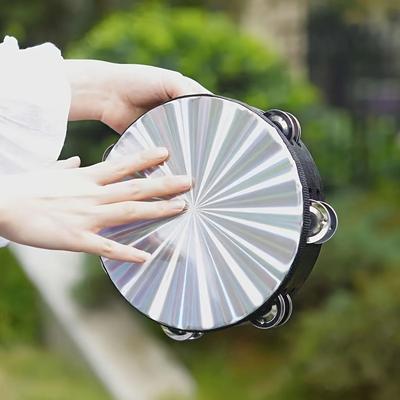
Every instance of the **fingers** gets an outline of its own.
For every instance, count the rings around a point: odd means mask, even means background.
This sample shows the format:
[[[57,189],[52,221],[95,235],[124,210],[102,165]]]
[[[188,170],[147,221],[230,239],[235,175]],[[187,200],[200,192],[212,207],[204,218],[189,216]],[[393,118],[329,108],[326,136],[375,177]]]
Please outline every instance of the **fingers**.
[[[81,161],[79,156],[74,156],[64,160],[60,160],[47,164],[44,169],[49,169],[47,168],[56,169],[63,169],[78,168],[80,165]]]
[[[163,80],[164,90],[169,98],[173,98],[185,95],[198,94],[211,94],[211,92],[205,88],[196,81],[190,78],[184,76],[178,72],[165,70],[166,75],[167,74]]]
[[[101,187],[100,201],[103,203],[110,203],[127,201],[132,200],[143,200],[155,197],[162,197],[184,192],[190,189],[192,184],[192,179],[184,174],[180,176],[168,176],[157,178],[137,179],[133,179],[104,186]]]
[[[89,233],[83,240],[82,247],[82,251],[94,254],[116,260],[133,262],[136,263],[142,263],[150,259],[151,254],[129,246],[121,244],[117,242],[110,240],[99,235],[93,233]]]
[[[152,149],[146,150],[132,156],[122,158],[116,161],[105,161],[85,168],[81,168],[81,172],[87,174],[98,183],[103,185],[119,181],[127,176],[132,175],[137,172],[157,165],[164,161],[168,156],[168,150],[163,147],[157,147]]]
[[[64,160],[58,160],[56,164],[56,168],[64,169],[73,168],[78,168],[80,165],[81,161],[79,156],[74,156]]]
[[[193,79],[188,77],[183,77],[187,80],[186,85],[187,90],[192,92],[190,93],[185,93],[181,95],[188,94],[212,94],[212,92],[205,88],[199,83]]]
[[[164,201],[143,202],[131,201],[102,205],[96,207],[96,223],[99,229],[106,227],[120,225],[133,222],[138,220],[153,219],[172,216],[177,214],[183,210],[185,206],[184,200],[176,199]]]

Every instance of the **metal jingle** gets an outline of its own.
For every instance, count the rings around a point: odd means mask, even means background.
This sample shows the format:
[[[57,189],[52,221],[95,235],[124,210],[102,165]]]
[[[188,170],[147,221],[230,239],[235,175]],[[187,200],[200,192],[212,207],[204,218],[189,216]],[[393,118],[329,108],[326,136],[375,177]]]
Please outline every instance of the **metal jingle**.
[[[287,115],[291,118],[293,125],[293,136],[294,140],[298,143],[299,142],[301,138],[301,134],[302,130],[301,131],[301,126],[298,120],[292,113],[286,112]]]
[[[332,238],[335,233],[337,229],[338,222],[338,218],[336,213],[334,209],[327,203],[322,201],[310,200],[310,206],[311,222],[310,235],[307,239],[307,244],[322,244]]]
[[[250,321],[254,326],[260,329],[270,329],[280,324],[282,320],[285,315],[286,310],[285,301],[283,297],[279,294],[276,299],[274,303],[268,311],[262,315]]]
[[[284,315],[282,319],[279,324],[279,326],[281,326],[285,324],[290,318],[292,314],[293,310],[293,303],[290,295],[289,294],[285,294],[283,297],[285,302],[286,307]]]
[[[272,327],[276,327],[276,326],[280,325],[285,315],[286,311],[286,303],[284,298],[280,293],[277,298],[278,301],[280,305],[280,310],[281,310],[279,318],[277,320]]]
[[[195,340],[200,338],[205,334],[202,332],[192,332],[192,336],[187,340],[191,341],[189,340]]]
[[[301,130],[300,125],[297,119],[291,114],[278,109],[272,109],[265,112],[264,115],[279,128],[289,141],[298,141],[300,137]]]
[[[165,326],[161,325],[161,327],[164,333],[170,338],[177,341],[181,341],[194,340],[199,338],[203,336],[203,332],[192,332],[179,330],[177,329],[169,328]]]

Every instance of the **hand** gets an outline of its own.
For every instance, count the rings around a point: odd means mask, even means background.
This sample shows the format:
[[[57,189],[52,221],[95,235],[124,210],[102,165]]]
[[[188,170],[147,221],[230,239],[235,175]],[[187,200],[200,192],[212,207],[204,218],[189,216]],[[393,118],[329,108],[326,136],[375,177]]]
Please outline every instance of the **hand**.
[[[168,155],[166,148],[157,148],[139,153],[135,156],[112,162],[107,161],[79,169],[80,161],[78,156],[58,163],[49,169],[22,174],[0,176],[1,187],[8,188],[2,192],[0,207],[0,235],[12,241],[37,247],[93,253],[113,259],[129,261],[137,263],[146,261],[150,254],[132,247],[114,242],[97,234],[103,228],[131,222],[137,220],[172,216],[182,211],[185,205],[183,200],[172,200],[147,202],[142,200],[160,196],[165,196],[187,191],[191,185],[191,179],[186,176],[179,176],[158,178],[121,180],[137,172],[154,166],[164,161]]]
[[[68,77],[71,84],[72,96],[69,120],[93,119],[100,120],[116,131],[121,133],[137,118],[149,109],[170,99],[183,95],[203,93],[210,93],[197,82],[174,71],[144,65],[128,64],[115,64],[101,61],[89,60],[66,60],[65,64]]]

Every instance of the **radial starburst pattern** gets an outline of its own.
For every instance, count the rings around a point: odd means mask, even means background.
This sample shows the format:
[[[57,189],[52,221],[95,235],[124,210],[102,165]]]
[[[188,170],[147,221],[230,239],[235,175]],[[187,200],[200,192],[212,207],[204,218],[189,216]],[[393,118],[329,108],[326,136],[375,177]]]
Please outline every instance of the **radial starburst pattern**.
[[[170,160],[158,168],[143,172],[147,176],[187,174],[194,178],[194,188],[182,196],[188,204],[187,210],[179,216],[168,219],[145,221],[106,229],[101,234],[114,240],[151,252],[153,257],[142,266],[103,258],[104,265],[110,277],[123,296],[136,308],[161,324],[185,330],[207,330],[230,325],[241,320],[261,306],[273,293],[287,274],[297,252],[303,220],[303,208],[302,190],[296,166],[286,146],[276,130],[254,112],[236,102],[212,96],[192,96],[174,100],[150,111],[131,125],[114,147],[107,158],[113,159],[155,146],[166,146],[170,151]]]

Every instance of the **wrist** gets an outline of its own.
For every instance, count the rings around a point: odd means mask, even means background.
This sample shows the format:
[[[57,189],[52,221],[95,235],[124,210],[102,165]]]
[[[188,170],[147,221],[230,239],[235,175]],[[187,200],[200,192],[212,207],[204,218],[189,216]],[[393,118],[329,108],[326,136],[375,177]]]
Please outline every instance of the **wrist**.
[[[0,237],[5,237],[5,227],[8,221],[10,214],[9,208],[7,204],[7,202],[3,197],[0,201]]]
[[[70,84],[71,92],[71,102],[69,116],[69,121],[80,120],[101,120],[103,113],[110,98],[110,92],[108,75],[107,70],[113,65],[106,62],[94,60],[64,60],[64,64],[67,78]]]

